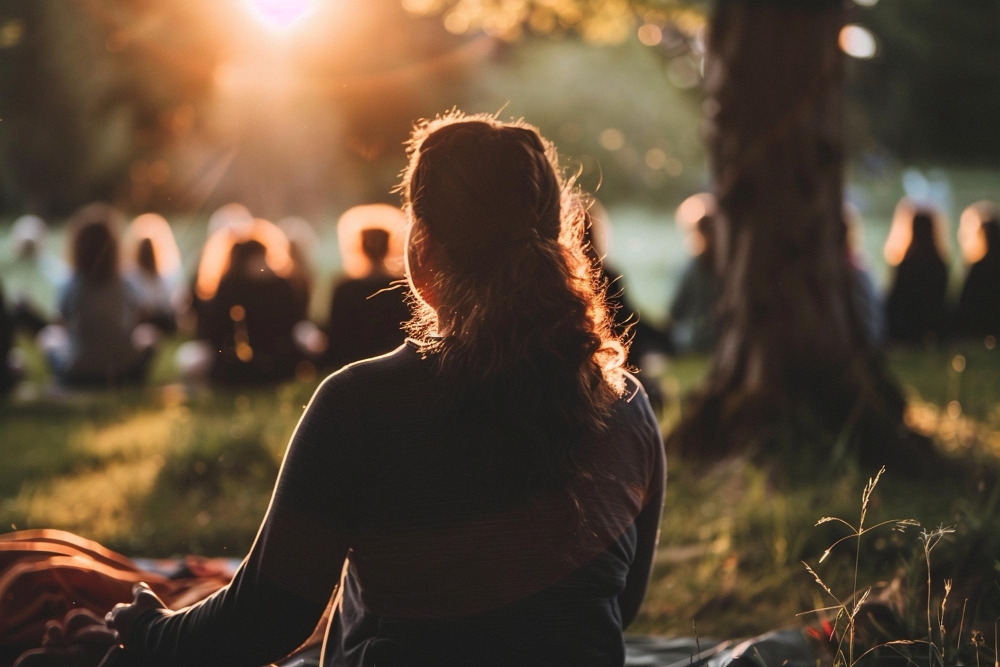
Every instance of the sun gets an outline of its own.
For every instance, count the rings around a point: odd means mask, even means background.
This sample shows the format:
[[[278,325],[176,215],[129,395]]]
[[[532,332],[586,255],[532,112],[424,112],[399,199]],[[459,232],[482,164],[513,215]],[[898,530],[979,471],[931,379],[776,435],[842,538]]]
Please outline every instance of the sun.
[[[246,0],[246,3],[254,15],[263,22],[274,28],[282,30],[289,29],[301,20],[312,8],[313,0]]]

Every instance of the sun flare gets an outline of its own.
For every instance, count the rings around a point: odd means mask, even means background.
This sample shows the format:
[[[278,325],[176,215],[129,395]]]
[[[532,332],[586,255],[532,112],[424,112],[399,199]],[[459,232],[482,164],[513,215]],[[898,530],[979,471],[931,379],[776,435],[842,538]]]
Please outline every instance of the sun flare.
[[[312,7],[314,0],[246,0],[248,6],[254,15],[263,22],[274,28],[282,30],[288,29],[302,20]]]

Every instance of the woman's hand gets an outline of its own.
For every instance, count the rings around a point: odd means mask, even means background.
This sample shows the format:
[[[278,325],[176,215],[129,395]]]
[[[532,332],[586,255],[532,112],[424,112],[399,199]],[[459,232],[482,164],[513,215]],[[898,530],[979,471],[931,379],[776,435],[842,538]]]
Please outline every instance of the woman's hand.
[[[135,598],[131,604],[119,603],[106,615],[105,620],[107,627],[117,631],[119,636],[124,642],[130,637],[132,628],[135,622],[142,613],[151,609],[167,609],[166,605],[155,594],[145,582],[141,582],[134,585],[132,591]]]
[[[21,655],[15,663],[15,667],[95,667],[102,659],[118,642],[117,633],[107,627],[99,617],[85,609],[76,609],[68,613],[62,621],[54,620],[48,622],[42,642],[42,648],[31,650]]]

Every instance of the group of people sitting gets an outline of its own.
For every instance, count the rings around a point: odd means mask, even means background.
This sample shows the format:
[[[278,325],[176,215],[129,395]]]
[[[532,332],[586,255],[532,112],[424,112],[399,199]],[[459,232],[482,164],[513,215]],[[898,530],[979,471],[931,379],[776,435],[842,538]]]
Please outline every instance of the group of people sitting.
[[[274,382],[388,352],[404,341],[403,323],[410,317],[399,278],[402,274],[403,215],[397,207],[380,204],[355,207],[343,215],[337,227],[346,276],[336,283],[325,326],[316,326],[309,317],[315,278],[309,255],[317,239],[310,224],[299,218],[286,218],[276,225],[252,215],[243,205],[225,205],[210,218],[208,237],[190,283],[185,285],[180,253],[169,223],[157,213],[142,214],[126,226],[119,211],[100,203],[79,209],[68,224],[70,270],[46,248],[46,223],[34,216],[22,216],[11,229],[15,260],[2,273],[12,298],[5,301],[0,280],[0,355],[7,356],[17,329],[35,335],[55,377],[65,386],[102,385],[141,381],[146,375],[162,334],[181,329],[195,338],[178,349],[177,364],[187,377],[223,383]],[[896,268],[886,297],[879,295],[857,249],[858,214],[848,205],[843,213],[855,281],[855,307],[871,344],[890,342],[917,343],[947,335],[981,338],[1000,334],[1000,217],[994,204],[979,201],[962,214],[959,237],[969,267],[957,306],[948,306],[949,269],[945,222],[937,208],[905,199],[898,205],[885,249],[886,260]],[[643,355],[710,351],[715,342],[722,282],[717,249],[717,216],[712,196],[698,193],[684,202],[675,216],[686,237],[692,258],[682,274],[665,332],[636,317],[608,264],[603,267],[619,333],[632,330],[632,366],[640,366]],[[605,224],[603,209],[595,204],[589,213],[588,248],[600,255]],[[18,360],[11,358],[0,370],[0,388],[11,388],[20,374]],[[34,287],[47,283],[55,301]]]
[[[15,259],[3,273],[11,299],[0,300],[0,358],[11,357],[0,372],[2,386],[11,387],[20,373],[20,362],[8,352],[19,329],[34,335],[54,376],[65,386],[106,386],[143,380],[162,336],[180,330],[195,338],[179,347],[176,362],[185,376],[222,383],[272,382],[388,352],[404,341],[402,325],[410,316],[401,291],[393,288],[402,274],[401,257],[403,218],[400,209],[385,205],[360,206],[345,213],[339,225],[347,275],[335,284],[326,327],[315,326],[309,318],[314,282],[309,256],[316,236],[306,221],[291,217],[276,225],[253,216],[240,204],[227,204],[210,218],[208,237],[190,283],[185,283],[180,253],[169,223],[156,213],[142,214],[126,226],[121,214],[106,204],[92,204],[77,211],[68,224],[70,270],[46,249],[46,223],[32,215],[17,220],[12,230]]]
[[[950,263],[947,227],[943,213],[931,203],[918,203],[904,197],[897,206],[884,251],[886,261],[893,270],[885,296],[879,293],[862,257],[859,245],[860,220],[857,211],[849,204],[844,206],[843,217],[853,284],[853,307],[868,343],[876,347],[888,344],[920,344],[945,338],[986,340],[1000,336],[1000,210],[993,202],[979,201],[964,210],[957,234],[967,269],[957,303],[949,302]],[[677,220],[687,234],[693,259],[683,273],[670,314],[670,341],[675,350],[709,351],[714,346],[718,328],[718,301],[722,292],[722,278],[718,263],[717,240],[719,234],[712,196],[702,194],[689,197],[678,210]]]

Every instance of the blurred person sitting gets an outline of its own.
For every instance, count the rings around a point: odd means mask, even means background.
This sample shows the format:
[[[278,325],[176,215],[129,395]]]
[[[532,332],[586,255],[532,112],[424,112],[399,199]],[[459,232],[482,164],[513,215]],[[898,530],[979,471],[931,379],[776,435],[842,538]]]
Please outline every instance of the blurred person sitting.
[[[995,203],[984,201],[970,206],[962,214],[959,233],[965,258],[968,264],[968,269],[956,311],[953,324],[956,335],[973,338],[983,338],[987,336],[1000,336],[1000,213]]]
[[[718,334],[718,304],[723,290],[717,264],[717,219],[714,196],[701,192],[686,199],[677,210],[676,220],[684,233],[691,258],[682,272],[676,293],[670,308],[670,335],[677,353],[705,353],[711,351],[715,344]]]
[[[68,273],[65,263],[48,249],[48,227],[42,219],[33,215],[23,215],[12,224],[10,236],[10,256],[0,270],[6,285],[9,309],[18,327],[36,333],[57,315],[56,305],[58,292],[66,280]]]
[[[941,333],[944,321],[949,276],[943,218],[939,211],[930,205],[918,205],[905,198],[897,207],[885,248],[885,256],[888,263],[896,268],[885,303],[887,337],[890,341],[913,344],[933,339]]]
[[[875,349],[884,345],[886,333],[885,308],[872,276],[866,265],[862,249],[861,237],[863,233],[860,213],[852,204],[845,202],[842,213],[845,227],[845,247],[847,252],[852,285],[851,302],[866,345]]]
[[[309,638],[338,590],[323,642],[323,665],[554,666],[620,667],[626,661],[623,629],[636,619],[652,570],[664,498],[665,462],[659,427],[640,384],[623,370],[625,345],[614,337],[582,243],[583,208],[560,177],[556,153],[532,127],[482,118],[451,117],[417,127],[402,191],[412,212],[406,275],[417,299],[413,339],[387,355],[347,366],[320,385],[292,437],[268,511],[251,550],[228,585],[201,602],[177,611],[168,610],[147,586],[136,589],[134,603],[115,607],[107,616],[126,664],[197,665],[259,665],[281,659]]]
[[[348,277],[339,280],[334,287],[326,333],[329,341],[325,363],[332,367],[390,352],[401,344],[406,336],[402,325],[411,317],[399,281],[401,252],[392,246],[405,219],[399,209],[384,204],[353,208],[345,213],[338,225],[338,234],[342,237],[341,248]]]
[[[178,295],[176,307],[178,326],[184,333],[195,334],[202,307],[206,299],[198,291],[204,292],[206,283],[217,284],[221,274],[214,274],[207,279],[201,277],[201,272],[206,266],[213,268],[224,263],[233,243],[232,236],[249,237],[254,227],[254,218],[247,207],[237,202],[231,202],[220,207],[211,214],[207,223],[206,240],[189,284],[189,290]],[[206,253],[210,253],[212,257],[206,262]],[[199,291],[199,283],[202,287]]]
[[[198,334],[207,344],[210,357],[209,377],[217,382],[238,384],[280,381],[291,377],[303,356],[295,340],[295,327],[303,318],[293,285],[284,275],[279,275],[268,261],[268,248],[259,240],[251,238],[233,244],[223,273],[214,292],[202,306]]]
[[[175,298],[181,275],[180,253],[169,224],[162,216],[154,213],[146,213],[133,220],[129,230],[133,268],[128,275],[138,290],[140,305],[147,321],[166,333],[176,331]]]
[[[104,204],[91,204],[78,211],[70,221],[70,242],[73,273],[59,296],[60,323],[45,328],[39,333],[38,340],[57,379],[67,386],[101,386],[143,381],[159,338],[153,328],[142,324],[143,314],[138,289],[121,273],[119,235],[121,216],[116,210]]]
[[[672,346],[668,336],[640,315],[639,311],[627,296],[622,273],[606,259],[610,241],[610,217],[603,205],[595,199],[590,202],[587,213],[587,226],[585,239],[591,259],[600,269],[602,278],[607,286],[606,300],[613,313],[613,320],[616,334],[630,336],[629,365],[638,369],[639,375],[656,407],[659,396],[655,395],[656,383],[646,372],[646,366],[658,365],[651,358],[656,355],[664,355],[672,352]]]
[[[13,347],[16,326],[14,314],[8,309],[4,295],[2,282],[0,284],[0,396],[4,395],[15,387],[23,375],[23,370],[15,355],[15,351]]]
[[[312,226],[303,218],[292,216],[280,220],[278,226],[288,239],[291,268],[288,277],[294,288],[298,299],[298,306],[302,314],[302,319],[306,319],[309,315],[315,281],[312,254],[317,242],[317,236]]]

